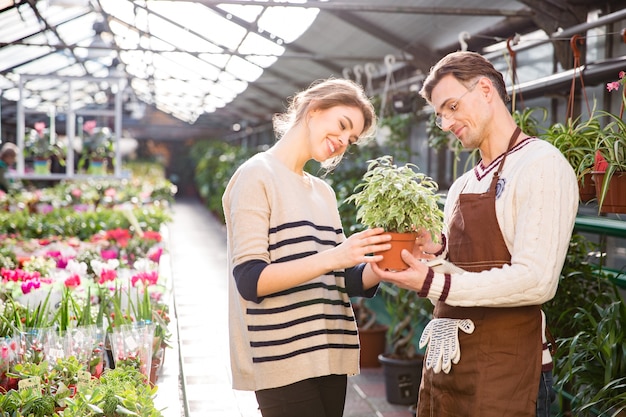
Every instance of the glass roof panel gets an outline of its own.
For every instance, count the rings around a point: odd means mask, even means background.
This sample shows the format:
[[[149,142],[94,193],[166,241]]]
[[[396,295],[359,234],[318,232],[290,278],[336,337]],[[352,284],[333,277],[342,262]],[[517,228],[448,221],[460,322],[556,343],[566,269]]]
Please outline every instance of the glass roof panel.
[[[49,53],[36,60],[27,63],[21,66],[15,71],[21,74],[47,74],[55,72],[66,67],[74,61],[68,61],[68,58],[62,55]],[[45,68],[45,72],[41,70]]]
[[[255,4],[247,5],[208,5],[193,1],[161,1],[139,2],[128,0],[109,0],[65,2],[48,0],[22,3],[14,8],[0,13],[0,42],[15,44],[0,47],[0,87],[5,98],[12,96],[17,100],[15,74],[55,74],[70,77],[106,77],[119,71],[128,79],[132,95],[186,121],[194,121],[201,113],[213,111],[231,101],[254,81],[285,52],[284,43],[292,42],[306,30],[318,14],[318,9],[310,8],[303,9]],[[45,106],[44,99],[58,104],[67,99],[67,92],[53,85],[46,91],[32,83],[26,106]],[[97,90],[93,83],[87,83],[73,94],[74,105],[106,101],[106,94]],[[35,6],[45,21],[41,22],[33,11]],[[105,14],[97,11],[100,6]]]
[[[319,13],[319,9],[313,8],[306,8],[284,7],[269,7],[262,15],[259,19],[258,24],[259,28],[281,38],[285,43],[291,43],[304,33],[313,22]],[[299,22],[296,24],[284,24],[284,22]],[[299,3],[292,1],[291,3]]]
[[[237,56],[232,56],[227,65],[225,70],[233,75],[237,78],[246,81],[251,82],[255,80],[262,74],[263,70],[259,66],[252,64],[252,63]]]
[[[39,30],[40,25],[31,8],[24,5],[10,10],[3,11],[0,26],[0,42],[11,42],[28,36]]]
[[[243,54],[250,54],[259,53],[265,55],[276,55],[278,56],[284,54],[285,48],[253,32],[249,32],[237,51]]]

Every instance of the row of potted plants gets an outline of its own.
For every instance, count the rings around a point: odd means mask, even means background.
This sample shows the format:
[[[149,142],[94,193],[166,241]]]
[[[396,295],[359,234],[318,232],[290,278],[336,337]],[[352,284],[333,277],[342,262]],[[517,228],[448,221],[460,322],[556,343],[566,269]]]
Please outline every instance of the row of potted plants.
[[[28,197],[14,193],[8,199],[13,203],[37,208],[49,203],[49,210],[18,210],[1,212],[3,229],[0,250],[0,307],[2,311],[0,322],[0,409],[14,415],[55,416],[126,415],[161,416],[152,403],[157,388],[150,384],[151,370],[162,361],[169,336],[169,298],[167,274],[163,274],[160,261],[166,251],[162,239],[162,229],[170,219],[169,208],[176,188],[170,187],[153,194],[129,192],[133,188],[107,181],[89,183],[96,191],[81,183],[65,182],[44,191],[28,191]],[[90,207],[84,211],[75,207],[90,201]],[[87,194],[89,200],[81,200]]]

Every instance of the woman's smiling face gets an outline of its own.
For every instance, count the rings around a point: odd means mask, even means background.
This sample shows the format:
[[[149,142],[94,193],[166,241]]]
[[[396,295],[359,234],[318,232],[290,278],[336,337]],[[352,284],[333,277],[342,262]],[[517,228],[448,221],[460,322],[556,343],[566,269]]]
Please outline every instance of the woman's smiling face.
[[[364,118],[362,112],[357,107],[343,106],[335,106],[328,109],[318,109],[311,111],[307,120],[312,158],[319,162],[322,162],[330,158],[343,154],[349,145],[355,143],[363,132],[364,124]]]

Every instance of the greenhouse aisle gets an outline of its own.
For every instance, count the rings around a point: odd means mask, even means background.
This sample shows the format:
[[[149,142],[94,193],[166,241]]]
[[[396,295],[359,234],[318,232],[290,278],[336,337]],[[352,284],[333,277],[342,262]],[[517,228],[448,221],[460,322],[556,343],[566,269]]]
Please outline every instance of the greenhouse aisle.
[[[231,389],[228,348],[227,309],[226,239],[225,228],[202,204],[199,200],[192,197],[177,198],[173,212],[173,221],[168,229],[169,251],[174,295],[171,328],[175,333],[172,338],[173,348],[167,350],[166,359],[157,383],[159,388],[155,402],[158,408],[163,409],[163,417],[260,417],[254,393],[238,391]],[[349,378],[348,396],[344,417],[408,417],[412,415],[407,406],[389,404],[385,399],[383,377],[381,368],[362,369],[361,375]]]

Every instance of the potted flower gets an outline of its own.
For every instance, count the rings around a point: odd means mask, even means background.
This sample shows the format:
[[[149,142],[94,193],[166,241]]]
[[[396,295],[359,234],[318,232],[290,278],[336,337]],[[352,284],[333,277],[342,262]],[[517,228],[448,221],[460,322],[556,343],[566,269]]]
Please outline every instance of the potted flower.
[[[410,163],[400,166],[395,165],[391,156],[387,155],[369,161],[368,169],[355,189],[355,193],[346,198],[346,202],[354,202],[357,207],[357,220],[369,227],[382,227],[392,235],[392,249],[381,253],[386,258],[378,264],[381,268],[401,270],[408,267],[398,254],[405,248],[412,251],[418,230],[423,229],[429,232],[434,236],[438,236],[443,227],[443,214],[439,206],[439,197],[436,193],[438,186],[436,182],[424,174],[417,171],[418,167]]]
[[[24,144],[25,156],[33,158],[33,169],[35,174],[50,174],[51,159],[56,158],[61,165],[64,161],[63,150],[56,141],[50,137],[50,132],[44,122],[36,122],[33,129],[31,129],[25,140]]]
[[[594,182],[592,180],[592,173],[594,166],[594,149],[602,131],[599,118],[597,113],[593,110],[591,118],[583,122],[580,117],[573,119],[568,119],[566,123],[556,123],[550,126],[540,137],[556,147],[564,156],[573,168],[579,182],[580,200],[583,202],[587,202],[596,197]]]
[[[619,80],[607,84],[607,91],[618,91],[622,86],[620,109],[619,115],[604,111],[599,113],[607,117],[608,122],[602,131],[602,135],[598,139],[596,146],[594,174],[598,204],[600,213],[626,213],[626,124],[622,119],[626,102],[626,92],[623,87],[626,82],[626,72],[622,71],[619,74]]]
[[[113,136],[111,130],[107,127],[96,127],[96,120],[91,120],[84,123],[83,128],[84,134],[82,144],[82,150],[78,165],[79,169],[85,168],[88,173],[95,175],[105,175],[107,171],[107,165],[114,155]]]

